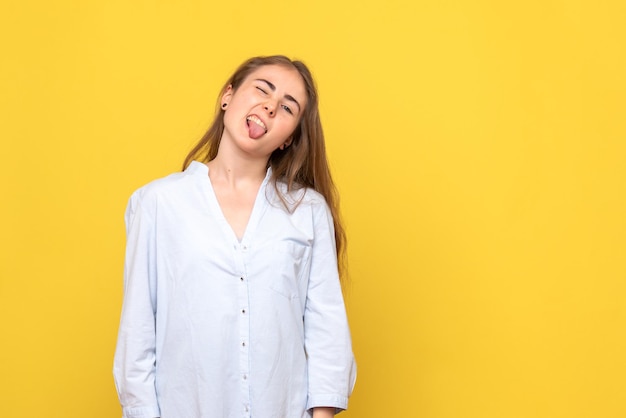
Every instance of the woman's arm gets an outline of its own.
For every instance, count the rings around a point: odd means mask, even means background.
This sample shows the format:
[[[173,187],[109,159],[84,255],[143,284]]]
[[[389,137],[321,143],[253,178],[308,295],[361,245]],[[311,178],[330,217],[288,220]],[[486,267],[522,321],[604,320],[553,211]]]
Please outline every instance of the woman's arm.
[[[136,192],[130,199],[126,214],[127,242],[124,275],[124,298],[114,362],[114,374],[116,386],[124,417],[148,418],[160,415],[155,386],[155,344],[156,276],[154,214],[150,204]]]
[[[335,408],[333,407],[315,407],[313,411],[313,418],[331,418],[335,416]]]
[[[313,410],[315,418],[320,417],[334,416],[334,413],[347,408],[350,395],[355,381],[356,369],[353,356],[350,335],[338,272],[332,216],[325,203],[313,204],[314,237],[304,316],[305,349],[307,354],[308,370],[308,408]]]

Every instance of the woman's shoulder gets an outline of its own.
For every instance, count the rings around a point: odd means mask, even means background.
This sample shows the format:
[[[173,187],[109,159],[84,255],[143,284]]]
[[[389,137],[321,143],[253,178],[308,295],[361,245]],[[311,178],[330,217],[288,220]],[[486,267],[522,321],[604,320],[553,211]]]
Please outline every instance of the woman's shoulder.
[[[290,191],[286,182],[280,180],[276,182],[276,187],[277,191],[283,199],[282,200],[288,205],[293,207],[294,209],[300,206],[308,206],[312,207],[325,208],[327,204],[324,196],[313,188],[300,185],[294,185]]]
[[[176,172],[151,181],[135,190],[130,197],[130,201],[152,201],[156,200],[161,196],[166,196],[183,193],[186,189],[185,185],[193,183],[202,176],[208,176],[208,168],[203,164],[198,162],[194,162],[182,172]]]
[[[173,173],[163,177],[153,180],[148,183],[141,186],[132,193],[131,198],[147,199],[156,197],[156,196],[165,192],[170,189],[182,179],[185,173],[177,172],[179,173]]]

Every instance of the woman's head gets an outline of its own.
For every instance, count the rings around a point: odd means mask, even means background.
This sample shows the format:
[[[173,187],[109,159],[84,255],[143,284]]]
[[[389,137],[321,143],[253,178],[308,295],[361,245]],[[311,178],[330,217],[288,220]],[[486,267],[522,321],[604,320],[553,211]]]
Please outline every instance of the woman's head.
[[[301,76],[306,96],[306,103],[299,117],[299,122],[292,133],[290,145],[283,150],[278,149],[270,157],[268,163],[274,170],[279,169],[289,160],[294,160],[284,172],[287,177],[309,187],[314,184],[307,184],[307,179],[294,176],[298,170],[297,167],[306,163],[307,158],[311,152],[319,153],[320,144],[323,148],[324,140],[319,115],[317,90],[311,73],[305,64],[300,61],[293,61],[282,55],[264,57],[254,57],[241,64],[223,86],[218,97],[215,118],[210,128],[202,139],[187,157],[184,164],[185,168],[194,159],[205,161],[210,161],[216,157],[224,131],[224,122],[225,110],[222,106],[222,99],[230,88],[235,93],[252,73],[265,66],[278,66],[294,70]]]
[[[248,158],[253,158],[266,165],[271,154],[278,149],[283,150],[292,143],[293,135],[307,107],[307,95],[302,75],[294,68],[281,65],[266,65],[253,70],[235,89],[229,83],[221,97],[224,129],[220,142],[220,153],[233,146],[244,152]]]

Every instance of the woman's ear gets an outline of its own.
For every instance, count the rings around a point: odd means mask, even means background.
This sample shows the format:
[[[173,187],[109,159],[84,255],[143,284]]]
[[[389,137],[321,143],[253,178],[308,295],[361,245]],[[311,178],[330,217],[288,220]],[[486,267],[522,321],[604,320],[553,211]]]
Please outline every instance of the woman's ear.
[[[290,136],[284,143],[279,146],[280,150],[284,150],[286,148],[291,144],[293,140],[293,136]]]
[[[228,85],[221,97],[220,101],[221,105],[222,108],[225,109],[230,101],[232,97],[233,93],[233,90],[232,85]]]

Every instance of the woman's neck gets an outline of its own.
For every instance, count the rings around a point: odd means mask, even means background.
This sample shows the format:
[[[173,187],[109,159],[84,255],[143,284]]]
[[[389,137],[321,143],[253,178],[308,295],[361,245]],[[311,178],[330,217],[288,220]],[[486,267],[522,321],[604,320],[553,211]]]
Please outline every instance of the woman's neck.
[[[217,156],[207,164],[209,168],[209,175],[212,180],[218,180],[235,188],[240,183],[258,183],[262,182],[266,175],[267,171],[267,161],[253,159],[237,156],[232,153],[221,153],[219,151]]]

